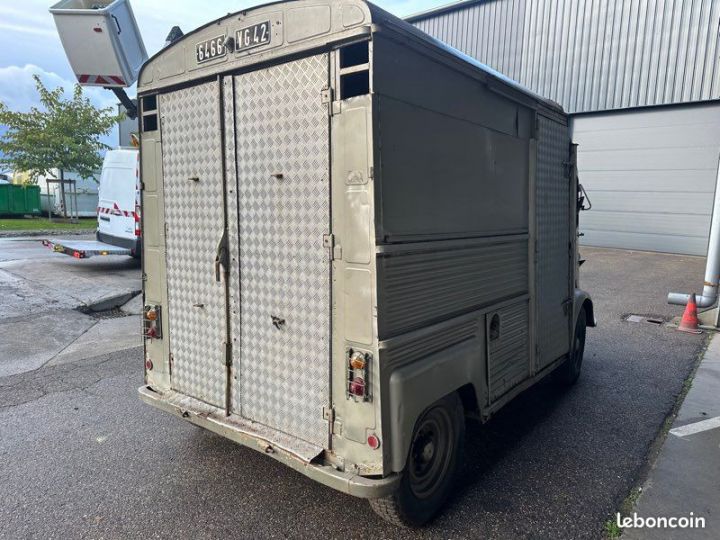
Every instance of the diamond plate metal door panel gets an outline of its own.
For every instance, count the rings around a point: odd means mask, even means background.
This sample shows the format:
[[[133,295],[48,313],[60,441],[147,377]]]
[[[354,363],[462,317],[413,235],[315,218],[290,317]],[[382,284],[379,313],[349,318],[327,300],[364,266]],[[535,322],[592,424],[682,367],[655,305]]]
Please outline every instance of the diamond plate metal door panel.
[[[218,243],[224,230],[220,124],[218,114],[218,83],[208,83],[162,95],[160,101],[163,159],[164,196],[166,229],[166,253],[169,319],[169,335],[172,358],[171,384],[175,390],[217,406],[224,406],[226,385],[224,350],[226,315],[224,283],[215,281],[214,262]]]
[[[239,324],[241,336],[239,365],[233,365],[233,411],[247,418],[325,448],[328,443],[328,426],[321,413],[330,395],[330,263],[327,249],[323,245],[323,235],[330,232],[329,125],[327,105],[321,102],[321,90],[327,86],[329,78],[328,56],[323,54],[237,76],[235,82],[236,141],[239,203],[240,298]]]
[[[570,219],[574,219],[570,212],[571,183],[566,173],[564,164],[569,158],[569,137],[567,127],[554,120],[538,115],[539,127],[537,150],[536,189],[536,215],[537,255],[536,259],[538,364],[540,369],[569,351],[570,311],[564,303],[571,297],[570,270]]]

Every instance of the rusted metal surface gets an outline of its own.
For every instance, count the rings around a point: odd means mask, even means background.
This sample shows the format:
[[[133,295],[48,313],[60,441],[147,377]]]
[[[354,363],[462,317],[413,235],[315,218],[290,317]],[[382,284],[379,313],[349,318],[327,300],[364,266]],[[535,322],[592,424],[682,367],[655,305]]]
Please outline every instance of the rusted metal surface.
[[[327,486],[360,498],[382,497],[395,491],[400,481],[400,475],[391,474],[381,478],[365,478],[357,472],[348,472],[340,471],[331,466],[316,464],[311,461],[323,451],[313,454],[317,448],[308,444],[307,452],[302,455],[284,448],[282,437],[274,438],[279,433],[262,430],[262,426],[244,421],[235,417],[226,417],[223,409],[215,407],[172,391],[160,394],[148,386],[139,387],[139,394],[143,401],[248,447],[264,453],[303,474]]]

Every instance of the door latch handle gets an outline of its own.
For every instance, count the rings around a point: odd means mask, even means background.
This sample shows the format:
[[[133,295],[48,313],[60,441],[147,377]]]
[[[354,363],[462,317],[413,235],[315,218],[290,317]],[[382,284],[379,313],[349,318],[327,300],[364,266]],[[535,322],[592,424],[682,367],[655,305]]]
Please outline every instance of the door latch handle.
[[[587,211],[592,209],[592,204],[590,199],[583,185],[578,183],[577,204],[577,211]],[[587,207],[585,204],[587,201]]]
[[[229,254],[227,236],[227,230],[225,230],[218,244],[214,265],[215,269],[215,276],[216,282],[220,282],[220,267],[222,266],[225,272],[227,272],[229,268]]]

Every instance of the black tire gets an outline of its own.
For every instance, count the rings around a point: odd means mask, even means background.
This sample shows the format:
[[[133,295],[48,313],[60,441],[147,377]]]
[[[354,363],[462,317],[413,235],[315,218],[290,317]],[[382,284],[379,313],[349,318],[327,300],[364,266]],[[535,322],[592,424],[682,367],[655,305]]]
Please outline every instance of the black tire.
[[[587,317],[585,309],[581,309],[575,328],[573,343],[573,348],[569,357],[556,371],[556,379],[558,383],[564,386],[571,386],[577,381],[580,375],[581,371],[584,352],[586,335]]]
[[[463,405],[457,393],[453,393],[436,402],[425,410],[416,423],[409,454],[398,490],[391,495],[369,501],[373,510],[385,520],[402,527],[419,527],[431,520],[443,506],[452,488],[462,461],[465,431],[465,423]]]

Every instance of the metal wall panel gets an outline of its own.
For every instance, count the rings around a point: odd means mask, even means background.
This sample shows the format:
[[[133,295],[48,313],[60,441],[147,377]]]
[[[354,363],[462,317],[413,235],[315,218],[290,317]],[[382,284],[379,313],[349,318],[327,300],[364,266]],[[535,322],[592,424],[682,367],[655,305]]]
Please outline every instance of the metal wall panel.
[[[478,0],[408,18],[415,26],[523,84],[543,96],[557,101],[570,113],[715,99],[720,98],[720,61],[719,48],[720,0]]]
[[[489,401],[493,402],[515,386],[530,376],[528,330],[529,321],[528,312],[528,303],[525,299],[522,303],[506,307],[486,315],[487,328],[491,328],[493,317],[498,316],[498,334],[495,338],[490,331],[488,335],[489,345],[488,368]]]
[[[536,291],[538,367],[543,367],[566,353],[569,347],[569,313],[567,301],[571,299],[570,254],[570,181],[564,165],[569,159],[569,135],[567,126],[538,114],[538,131],[536,185]]]
[[[421,253],[396,254],[380,257],[378,261],[379,288],[379,327],[380,339],[384,339],[527,292],[528,274],[526,236],[520,236],[517,240],[498,243],[483,242],[473,246],[471,240],[460,242],[467,245],[449,245],[431,250],[427,248]]]
[[[330,260],[322,238],[330,229],[329,131],[328,107],[321,101],[321,92],[329,83],[329,63],[327,53],[243,74],[235,77],[236,147],[239,208],[240,312],[234,326],[241,328],[240,365],[234,367],[233,409],[244,417],[323,447],[327,445],[329,433],[322,409],[330,400]]]
[[[222,165],[220,144],[219,97],[217,83],[208,83],[162,95],[160,101],[166,234],[166,252],[170,351],[172,356],[171,386],[180,392],[217,406],[224,406],[226,383],[224,363],[224,349],[226,315],[224,284],[215,281],[214,262],[218,243],[224,230]]]
[[[585,236],[581,238],[583,244],[700,255],[705,255],[718,167],[718,156],[720,149],[720,103],[707,103],[665,108],[623,111],[575,116],[572,121],[574,142],[578,143],[578,165],[580,180],[586,188],[593,205],[592,211],[581,213],[580,227]]]

